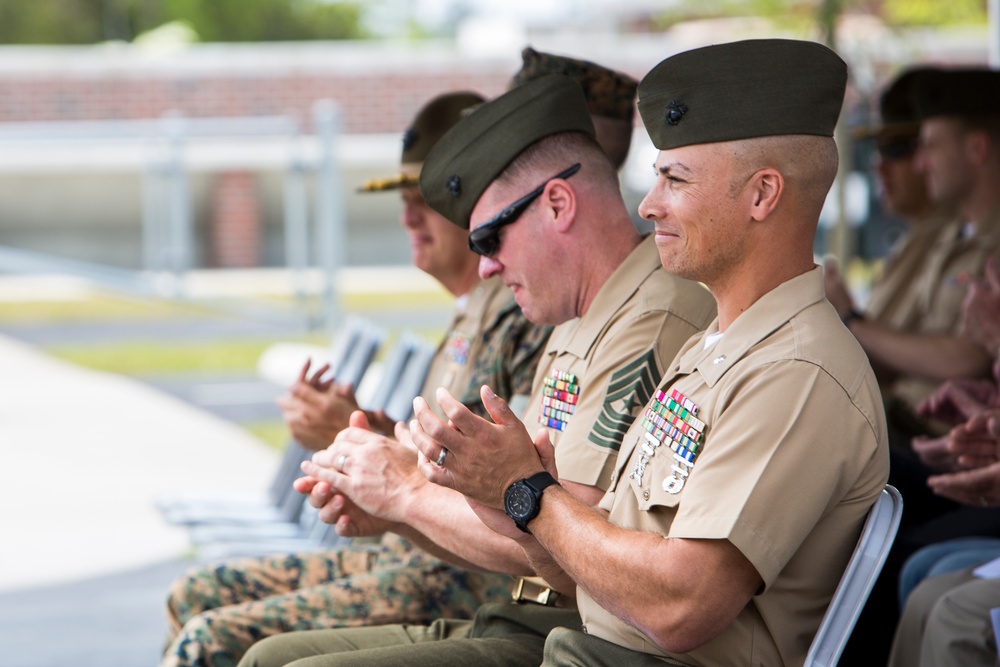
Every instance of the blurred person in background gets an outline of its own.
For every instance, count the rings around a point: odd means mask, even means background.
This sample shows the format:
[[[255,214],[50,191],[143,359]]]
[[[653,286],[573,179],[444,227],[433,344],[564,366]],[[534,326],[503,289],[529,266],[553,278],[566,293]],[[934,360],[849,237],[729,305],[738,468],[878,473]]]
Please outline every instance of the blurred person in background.
[[[912,83],[912,98],[921,126],[917,164],[926,181],[932,201],[955,211],[961,223],[957,245],[942,259],[943,293],[958,292],[964,300],[970,287],[983,279],[987,260],[1000,250],[1000,72],[984,69],[930,69],[917,72]],[[904,562],[922,547],[959,537],[1000,535],[1000,515],[987,507],[960,504],[938,495],[929,483],[932,476],[962,466],[948,448],[948,436],[933,438],[914,438],[910,447],[892,447],[890,482],[902,492],[907,507],[892,550],[844,652],[844,664],[885,665],[899,613],[898,582]],[[925,351],[928,364],[943,366],[959,350],[971,350],[966,360],[976,359],[975,368],[955,362],[951,379],[929,395],[916,409],[920,416],[938,423],[941,430],[962,422],[995,403],[995,390],[986,378],[996,351],[985,349],[962,323],[961,311],[950,324],[959,336],[937,338],[940,344]]]
[[[886,211],[904,220],[909,228],[887,257],[882,275],[874,281],[869,303],[861,313],[848,292],[834,262],[825,264],[826,295],[864,348],[876,372],[885,399],[890,442],[908,448],[913,437],[928,434],[928,426],[919,422],[915,408],[944,380],[954,377],[978,376],[985,372],[989,363],[977,345],[960,331],[960,313],[964,290],[961,277],[981,266],[983,247],[995,242],[989,235],[972,235],[954,210],[954,203],[932,199],[925,176],[917,163],[920,125],[912,97],[914,81],[929,68],[916,68],[905,71],[891,82],[880,97],[880,124],[871,131],[877,146],[876,172],[880,186],[881,200]],[[934,435],[940,435],[943,430],[939,425]]]

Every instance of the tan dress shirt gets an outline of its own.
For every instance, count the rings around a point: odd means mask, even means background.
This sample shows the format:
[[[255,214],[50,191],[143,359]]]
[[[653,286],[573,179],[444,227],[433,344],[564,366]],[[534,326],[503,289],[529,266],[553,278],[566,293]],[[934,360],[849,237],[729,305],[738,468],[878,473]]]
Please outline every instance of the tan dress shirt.
[[[639,652],[667,656],[686,665],[746,665],[767,667],[801,664],[856,542],[867,513],[888,479],[888,454],[885,420],[877,384],[864,353],[825,297],[820,267],[777,286],[736,319],[721,338],[704,350],[704,337],[718,332],[716,323],[690,341],[680,352],[648,405],[624,438],[611,486],[601,503],[614,524],[676,538],[730,540],[756,568],[765,586],[720,635],[686,655],[666,654],[637,630],[601,608],[582,588],[578,589],[578,603],[586,632]]]

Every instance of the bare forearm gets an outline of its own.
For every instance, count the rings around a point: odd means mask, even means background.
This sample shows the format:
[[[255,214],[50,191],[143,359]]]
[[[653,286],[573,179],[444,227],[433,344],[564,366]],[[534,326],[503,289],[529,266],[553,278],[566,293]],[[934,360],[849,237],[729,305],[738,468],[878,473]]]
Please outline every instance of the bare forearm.
[[[761,584],[756,571],[730,543],[719,540],[670,540],[658,534],[622,529],[609,522],[604,513],[588,507],[561,490],[553,488],[554,492],[546,495],[543,510],[530,526],[538,541],[559,568],[602,607],[642,632],[662,648],[676,652],[686,652],[706,642],[723,630],[736,616]],[[542,575],[555,587],[561,586],[548,578],[553,574],[547,570]],[[686,562],[684,567],[671,565]]]
[[[545,580],[550,587],[564,595],[576,598],[576,581],[556,562],[552,556],[536,539],[530,537],[521,541],[520,544],[535,574]]]
[[[404,514],[409,529],[398,531],[412,541],[422,539],[431,545],[421,544],[425,549],[451,562],[473,568],[516,575],[534,574],[522,549],[512,540],[498,534],[486,526],[473,511],[460,493],[428,482],[409,498]]]
[[[871,359],[874,366],[881,366],[895,372],[922,376],[932,380],[942,381],[953,378],[982,376],[989,371],[991,359],[979,345],[965,336],[944,334],[934,335],[905,333],[893,330],[878,323],[866,320],[854,320],[849,327]]]
[[[445,561],[453,565],[469,570],[482,571],[486,569],[475,563],[468,561],[449,551],[443,548],[412,527],[405,524],[399,524],[392,528],[392,531],[408,540],[418,547],[435,557]]]

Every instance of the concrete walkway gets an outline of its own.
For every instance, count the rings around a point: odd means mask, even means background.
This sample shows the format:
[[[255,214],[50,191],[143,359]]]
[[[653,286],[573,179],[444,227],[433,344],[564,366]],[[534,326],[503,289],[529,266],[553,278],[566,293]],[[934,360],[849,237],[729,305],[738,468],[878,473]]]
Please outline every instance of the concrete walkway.
[[[0,337],[0,593],[76,581],[183,558],[189,546],[185,530],[165,524],[152,503],[156,495],[180,489],[263,491],[276,467],[277,455],[232,424],[132,380],[79,368],[45,355],[28,346]]]

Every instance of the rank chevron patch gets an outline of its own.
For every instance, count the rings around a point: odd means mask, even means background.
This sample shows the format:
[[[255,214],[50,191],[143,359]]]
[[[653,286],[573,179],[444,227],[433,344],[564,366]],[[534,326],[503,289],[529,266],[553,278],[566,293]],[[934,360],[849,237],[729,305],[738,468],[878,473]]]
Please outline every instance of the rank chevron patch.
[[[617,451],[625,434],[655,389],[660,375],[660,370],[656,363],[654,351],[650,350],[636,360],[612,374],[602,410],[588,436],[589,441],[603,447]]]

